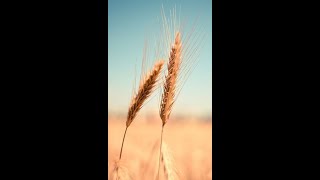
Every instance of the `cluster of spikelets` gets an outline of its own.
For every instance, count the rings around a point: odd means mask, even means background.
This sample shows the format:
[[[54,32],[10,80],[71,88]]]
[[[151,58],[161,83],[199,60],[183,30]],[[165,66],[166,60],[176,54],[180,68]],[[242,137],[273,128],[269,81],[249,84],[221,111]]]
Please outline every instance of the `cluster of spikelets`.
[[[163,92],[161,100],[160,109],[160,117],[162,121],[162,125],[164,126],[169,118],[174,100],[176,87],[177,77],[180,66],[181,56],[181,48],[182,46],[181,41],[180,34],[181,33],[177,32],[174,45],[173,46],[171,50],[169,59],[168,68],[168,73],[165,78],[165,80]]]
[[[185,70],[188,65],[190,68],[190,63],[191,55],[183,52],[181,33],[179,30],[174,30],[174,37],[167,47],[169,51],[167,62],[167,67],[163,82],[161,83],[162,89],[160,104],[159,109],[159,113],[162,124],[160,143],[160,148],[158,163],[158,170],[156,175],[155,173],[155,179],[160,179],[160,169],[162,169],[166,179],[177,179],[178,177],[171,160],[170,159],[171,154],[166,150],[168,149],[166,144],[162,143],[163,129],[169,118],[172,110],[173,105],[176,100],[179,91],[177,86],[181,70]],[[120,164],[126,133],[130,125],[134,120],[137,114],[151,95],[155,90],[159,80],[162,78],[160,76],[165,60],[160,60],[155,63],[153,67],[140,81],[138,91],[133,96],[128,111],[126,123],[126,128],[124,133],[119,157],[119,161],[116,162],[113,170],[109,178],[113,180],[122,180],[131,179],[128,170]],[[168,38],[170,30],[165,17],[164,23],[166,28],[164,33],[167,33],[166,42],[172,38]],[[186,50],[190,47],[186,45]],[[184,62],[186,66],[182,66]]]

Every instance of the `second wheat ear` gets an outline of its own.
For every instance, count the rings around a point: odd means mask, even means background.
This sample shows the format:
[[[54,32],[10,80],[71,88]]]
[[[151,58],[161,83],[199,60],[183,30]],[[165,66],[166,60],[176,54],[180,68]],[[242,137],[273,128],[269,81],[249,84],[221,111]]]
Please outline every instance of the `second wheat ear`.
[[[153,91],[154,91],[156,83],[157,83],[159,75],[161,71],[164,61],[161,60],[156,62],[153,68],[148,74],[144,76],[140,83],[139,88],[137,93],[132,97],[127,116],[126,124],[126,128],[124,134],[121,147],[119,159],[120,161],[122,154],[123,146],[125,139],[126,133],[128,128],[133,121],[139,111],[142,107],[145,102],[150,96]]]
[[[172,106],[174,102],[176,86],[178,72],[180,67],[181,55],[181,49],[182,47],[180,34],[178,31],[175,37],[175,42],[172,48],[171,49],[168,66],[168,73],[165,78],[165,82],[164,84],[160,107],[160,117],[162,121],[162,126],[164,126],[169,118],[172,108]]]
[[[160,144],[160,149],[158,169],[157,179],[159,179],[160,162],[162,153],[161,151],[162,145],[162,141],[163,131],[164,127],[168,120],[169,119],[172,108],[174,102],[176,87],[177,77],[181,62],[181,55],[182,45],[181,41],[180,32],[176,32],[175,40],[174,44],[171,49],[170,54],[168,66],[168,72],[166,76],[165,75],[165,80],[163,89],[163,93],[161,97],[160,110],[160,117],[162,121],[162,126]]]

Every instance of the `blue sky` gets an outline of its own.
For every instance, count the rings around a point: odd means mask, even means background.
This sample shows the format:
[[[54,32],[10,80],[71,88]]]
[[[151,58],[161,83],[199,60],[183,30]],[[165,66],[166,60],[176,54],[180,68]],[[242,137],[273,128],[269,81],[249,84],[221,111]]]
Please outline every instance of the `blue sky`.
[[[136,68],[136,76],[140,76],[139,71],[142,59],[144,43],[145,39],[151,34],[159,30],[160,25],[157,19],[160,15],[162,4],[166,10],[174,8],[176,6],[178,11],[181,5],[181,10],[180,14],[181,18],[185,18],[190,25],[199,16],[198,22],[205,31],[206,36],[199,58],[199,62],[195,69],[187,80],[179,96],[172,112],[172,116],[182,114],[186,115],[205,116],[211,115],[212,103],[212,2],[209,0],[183,0],[185,1],[153,0],[146,1],[138,0],[109,0],[108,3],[108,107],[111,112],[126,113],[130,102],[134,79],[135,69]],[[147,111],[158,112],[158,94],[143,108],[145,114]]]

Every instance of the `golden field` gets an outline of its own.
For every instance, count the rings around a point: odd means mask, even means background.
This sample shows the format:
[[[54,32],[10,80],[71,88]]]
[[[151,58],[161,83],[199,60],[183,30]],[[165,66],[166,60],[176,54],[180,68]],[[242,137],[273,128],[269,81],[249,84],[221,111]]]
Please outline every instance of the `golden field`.
[[[174,121],[172,120],[165,125],[163,137],[163,148],[169,152],[165,155],[169,162],[165,168],[171,172],[169,173],[177,175],[169,179],[196,180],[205,180],[212,179],[212,125],[210,121],[201,121],[193,119],[185,120]],[[142,179],[151,180],[155,179],[157,172],[159,153],[159,144],[161,132],[161,121],[159,117],[151,117],[145,119],[137,118],[130,126],[127,132],[122,154],[121,163],[127,170],[126,172],[130,175],[131,179],[144,180]],[[119,155],[124,131],[126,126],[125,123],[126,119],[110,118],[108,124],[108,178],[111,174],[115,163],[119,158]],[[163,165],[161,165],[160,174],[160,179],[168,179],[164,172]]]

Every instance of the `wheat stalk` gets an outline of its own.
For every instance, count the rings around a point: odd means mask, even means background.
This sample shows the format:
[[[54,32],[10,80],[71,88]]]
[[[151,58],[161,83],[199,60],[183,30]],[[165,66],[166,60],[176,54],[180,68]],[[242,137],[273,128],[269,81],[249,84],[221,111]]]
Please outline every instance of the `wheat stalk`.
[[[166,76],[165,75],[165,80],[163,92],[160,105],[160,117],[162,121],[162,128],[161,132],[160,149],[159,159],[158,172],[157,179],[159,179],[160,160],[161,158],[162,152],[161,154],[163,130],[164,126],[168,120],[172,109],[172,106],[174,102],[176,86],[178,72],[180,67],[181,61],[181,56],[182,44],[180,34],[180,32],[176,32],[175,40],[174,44],[171,49],[169,59],[168,68],[168,72]]]
[[[121,159],[122,151],[125,138],[127,130],[130,125],[136,116],[138,112],[142,107],[147,98],[148,98],[153,91],[157,81],[158,81],[158,77],[161,71],[164,61],[160,60],[161,61],[156,62],[153,68],[140,82],[139,88],[138,91],[133,97],[130,104],[128,114],[127,113],[126,127],[123,138],[120,153],[119,160]]]

